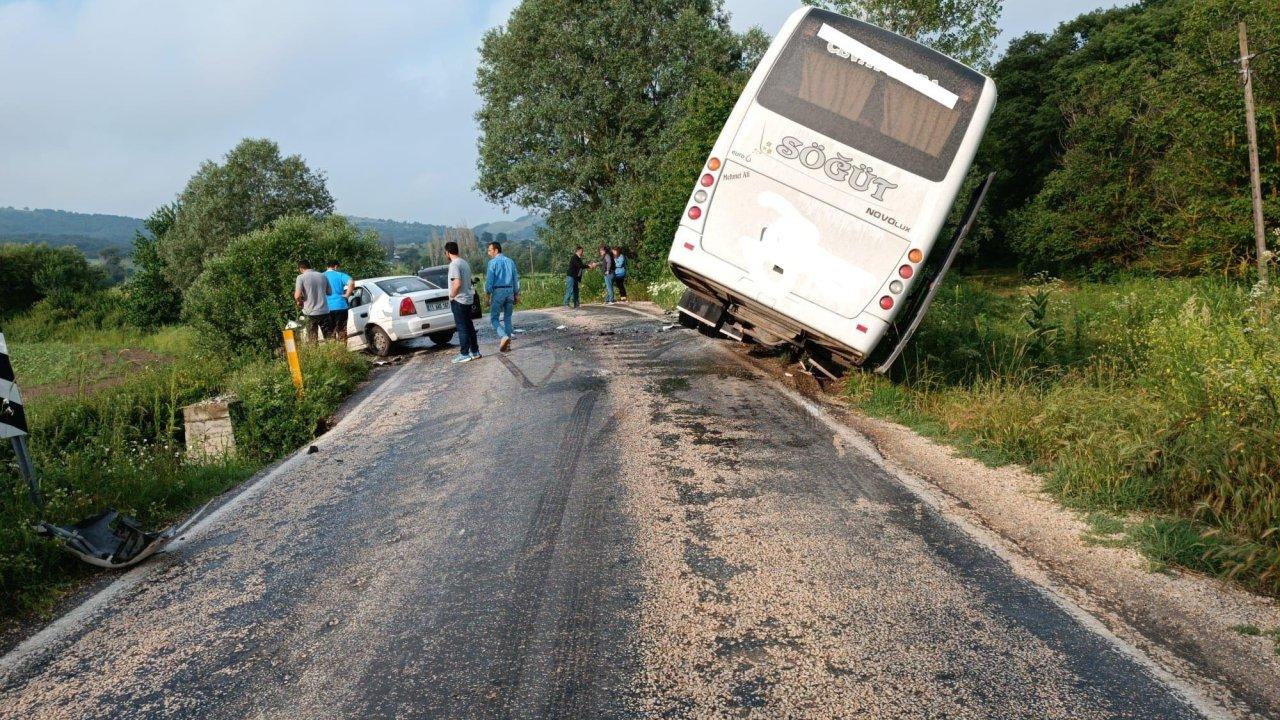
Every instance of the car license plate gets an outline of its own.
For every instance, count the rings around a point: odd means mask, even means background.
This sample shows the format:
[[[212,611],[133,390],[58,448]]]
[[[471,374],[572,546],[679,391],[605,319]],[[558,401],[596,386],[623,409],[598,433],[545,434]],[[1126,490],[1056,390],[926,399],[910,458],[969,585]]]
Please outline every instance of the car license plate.
[[[427,303],[427,311],[440,311],[444,310],[448,308],[448,302],[446,301]]]

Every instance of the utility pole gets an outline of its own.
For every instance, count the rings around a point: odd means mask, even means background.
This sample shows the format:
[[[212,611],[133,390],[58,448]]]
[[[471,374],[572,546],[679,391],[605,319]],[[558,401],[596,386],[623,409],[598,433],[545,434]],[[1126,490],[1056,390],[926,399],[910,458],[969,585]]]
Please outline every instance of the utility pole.
[[[1265,288],[1268,284],[1267,254],[1263,213],[1257,136],[1249,52],[1246,25],[1243,21],[1238,24],[1241,68],[1244,84],[1247,135],[1249,147],[1253,215],[1259,284]]]

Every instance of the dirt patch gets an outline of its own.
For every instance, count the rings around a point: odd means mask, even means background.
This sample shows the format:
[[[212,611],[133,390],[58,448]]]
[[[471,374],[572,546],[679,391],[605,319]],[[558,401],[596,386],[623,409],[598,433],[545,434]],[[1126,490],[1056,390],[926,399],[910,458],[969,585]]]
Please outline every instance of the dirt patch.
[[[123,348],[116,350],[102,350],[96,360],[97,366],[93,372],[85,374],[93,380],[77,379],[22,388],[24,398],[30,400],[42,397],[67,397],[92,394],[122,384],[129,375],[142,368],[171,362],[173,359],[144,350],[129,348]],[[95,361],[87,360],[91,366]]]

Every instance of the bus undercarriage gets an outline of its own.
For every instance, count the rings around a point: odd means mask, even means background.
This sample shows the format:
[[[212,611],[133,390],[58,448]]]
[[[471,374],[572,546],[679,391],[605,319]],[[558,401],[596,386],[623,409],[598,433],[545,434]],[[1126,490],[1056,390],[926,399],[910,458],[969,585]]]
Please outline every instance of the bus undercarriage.
[[[974,222],[994,177],[992,172],[972,192],[965,211],[945,245],[935,247],[922,271],[924,281],[915,285],[916,290],[908,297],[883,338],[869,356],[865,356],[831,337],[799,326],[795,321],[763,304],[734,292],[721,284],[673,265],[673,272],[688,288],[677,307],[682,324],[744,342],[749,341],[769,347],[791,346],[806,356],[812,366],[833,379],[846,368],[871,366],[877,373],[887,373],[899,357],[919,326],[943,280],[953,264]]]

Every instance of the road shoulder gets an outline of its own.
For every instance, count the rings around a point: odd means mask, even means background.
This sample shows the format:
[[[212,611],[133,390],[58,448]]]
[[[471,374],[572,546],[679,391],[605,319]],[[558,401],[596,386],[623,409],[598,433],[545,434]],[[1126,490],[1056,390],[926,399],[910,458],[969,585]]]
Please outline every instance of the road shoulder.
[[[1105,625],[1107,629],[1148,656],[1175,677],[1194,686],[1202,695],[1241,716],[1280,717],[1280,654],[1270,637],[1244,635],[1238,628],[1280,629],[1280,605],[1275,600],[1227,585],[1219,580],[1179,570],[1152,573],[1149,562],[1134,549],[1090,542],[1086,520],[1042,491],[1044,479],[1016,465],[992,468],[898,424],[865,415],[794,367],[785,367],[774,358],[754,356],[745,347],[725,344],[738,359],[822,407],[831,417],[866,440],[866,448],[907,484],[923,485],[935,495],[946,513],[983,529],[1035,567],[1027,568]],[[661,319],[660,309],[647,305],[630,309]]]

